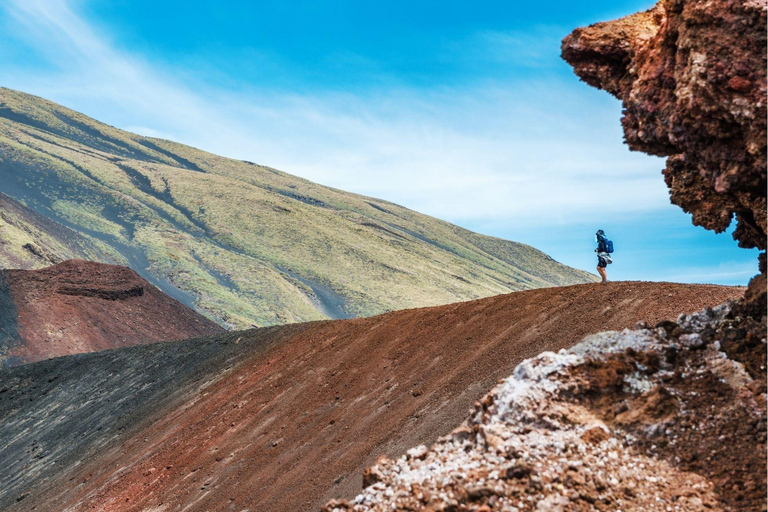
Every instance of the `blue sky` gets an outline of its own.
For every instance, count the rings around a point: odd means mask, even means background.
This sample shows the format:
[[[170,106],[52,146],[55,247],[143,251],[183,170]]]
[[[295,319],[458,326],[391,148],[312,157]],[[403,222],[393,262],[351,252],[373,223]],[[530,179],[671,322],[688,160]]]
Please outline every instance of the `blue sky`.
[[[610,278],[744,284],[756,273],[756,251],[739,250],[728,234],[717,235],[691,225],[689,216],[670,204],[661,173],[664,160],[629,151],[622,143],[619,101],[580,82],[559,58],[559,40],[577,26],[614,18],[650,7],[651,1],[485,2],[434,2],[286,1],[38,0],[6,0],[0,4],[0,85],[40,95],[120,128],[179,141],[223,155],[262,163],[327,185],[386,199],[486,234],[528,243],[569,265],[594,271],[594,231],[602,227],[616,243],[615,264],[608,269]]]

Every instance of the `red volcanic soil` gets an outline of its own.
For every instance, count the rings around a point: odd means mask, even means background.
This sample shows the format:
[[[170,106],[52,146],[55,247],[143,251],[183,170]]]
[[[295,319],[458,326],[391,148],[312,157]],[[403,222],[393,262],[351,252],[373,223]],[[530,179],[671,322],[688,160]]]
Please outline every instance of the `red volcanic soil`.
[[[40,270],[5,270],[0,273],[0,323],[0,362],[6,367],[64,355],[124,347],[166,340],[175,340],[222,332],[222,328],[166,295],[128,268],[79,260],[71,260]]]
[[[351,497],[361,489],[361,472],[381,455],[397,456],[416,444],[430,444],[462,422],[473,403],[524,359],[545,351],[570,347],[588,333],[630,327],[642,319],[651,324],[743,295],[743,288],[662,283],[621,282],[532,290],[447,306],[400,311],[363,319],[320,322],[247,331],[182,342],[153,345],[54,360],[0,372],[0,438],[14,439],[6,448],[8,464],[0,468],[0,508],[13,510],[190,511],[217,510],[283,511],[316,510],[332,497]],[[54,407],[66,408],[66,416],[56,426],[45,422]],[[135,391],[143,393],[137,405],[122,397]],[[89,398],[88,405],[72,398],[73,391]],[[44,425],[32,434],[30,425]]]
[[[565,353],[545,353],[524,362],[512,375],[477,402],[463,424],[430,448],[414,448],[398,459],[381,458],[363,474],[366,488],[353,502],[332,499],[322,512],[431,512],[451,510],[458,512],[585,512],[589,511],[658,512],[766,512],[766,317],[752,318],[742,303],[730,303],[662,323],[656,328],[594,334]]]

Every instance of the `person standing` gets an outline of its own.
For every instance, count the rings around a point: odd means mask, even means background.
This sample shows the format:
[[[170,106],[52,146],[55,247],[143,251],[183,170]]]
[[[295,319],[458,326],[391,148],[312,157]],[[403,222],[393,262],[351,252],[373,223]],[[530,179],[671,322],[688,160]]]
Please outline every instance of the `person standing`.
[[[611,241],[606,238],[604,231],[601,229],[596,232],[596,241],[598,246],[595,250],[598,259],[597,270],[601,277],[603,283],[608,282],[606,271],[607,264],[613,263],[610,255],[613,251],[613,245]]]

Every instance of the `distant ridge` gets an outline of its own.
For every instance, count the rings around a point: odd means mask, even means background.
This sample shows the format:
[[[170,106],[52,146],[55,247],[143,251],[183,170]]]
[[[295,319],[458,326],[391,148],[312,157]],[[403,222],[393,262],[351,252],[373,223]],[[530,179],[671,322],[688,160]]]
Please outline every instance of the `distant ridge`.
[[[0,87],[0,180],[2,191],[37,212],[81,234],[112,258],[116,257],[169,294],[227,327],[243,327],[322,319],[366,316],[391,310],[449,303],[527,289],[595,281],[594,275],[562,265],[531,246],[484,236],[391,203],[333,189],[260,165],[224,158],[173,142],[136,135],[109,126],[38,97]]]

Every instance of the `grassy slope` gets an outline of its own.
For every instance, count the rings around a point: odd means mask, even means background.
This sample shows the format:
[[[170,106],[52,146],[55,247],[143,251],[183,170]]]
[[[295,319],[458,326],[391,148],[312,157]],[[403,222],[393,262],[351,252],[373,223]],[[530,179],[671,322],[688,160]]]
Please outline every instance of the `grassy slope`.
[[[329,188],[260,165],[224,158],[173,142],[139,136],[109,126],[45,100],[0,87],[0,181],[3,191],[36,211],[118,251],[137,272],[210,317],[228,326],[264,325],[336,317],[369,315],[389,310],[447,303],[525,289],[592,281],[595,276],[561,265],[531,246],[479,235],[398,205]]]
[[[99,260],[108,263],[125,264],[125,260],[117,251],[100,241],[80,234],[35,212],[0,192],[0,268],[39,269],[69,259]]]

